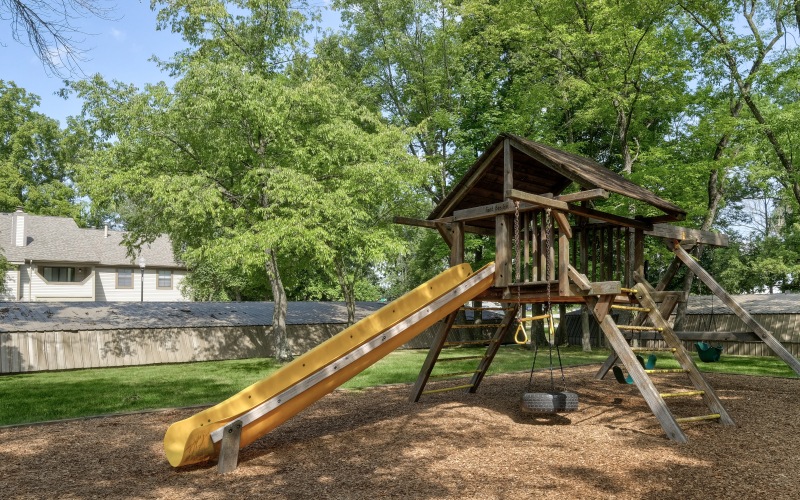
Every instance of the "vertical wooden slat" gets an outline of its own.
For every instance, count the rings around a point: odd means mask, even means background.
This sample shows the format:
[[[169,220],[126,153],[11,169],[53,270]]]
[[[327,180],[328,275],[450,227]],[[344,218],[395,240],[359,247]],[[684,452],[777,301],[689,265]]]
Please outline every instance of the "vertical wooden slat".
[[[595,229],[593,229],[590,235],[591,256],[592,272],[592,281],[598,281],[598,253],[599,255],[598,246],[598,231]]]
[[[566,297],[570,295],[569,280],[568,274],[570,242],[564,231],[559,230],[559,237],[558,246],[559,253],[558,264],[559,272],[558,276],[559,284],[559,295]],[[561,319],[566,320],[563,316]]]
[[[589,254],[587,245],[588,245],[587,237],[588,229],[584,224],[579,235],[580,241],[580,266],[579,268],[581,273],[588,276],[588,254]]]
[[[515,213],[511,228],[512,226],[512,239],[514,247],[514,270],[515,282],[519,284],[522,280],[522,276],[521,274],[522,268],[521,264],[522,250],[520,244],[521,233],[519,213]]]
[[[646,279],[644,272],[644,234],[642,229],[636,229],[634,233],[634,255],[633,272],[634,272]]]
[[[632,250],[630,238],[631,238],[631,232],[630,228],[624,228],[624,261],[623,265],[624,271],[624,283],[626,287],[632,287],[633,282],[632,275]]]
[[[523,213],[523,246],[524,250],[523,261],[523,282],[530,282],[530,255],[529,238],[530,212]]]
[[[541,244],[541,234],[539,222],[539,212],[534,210],[531,214],[531,281],[536,281],[540,280]]]
[[[623,233],[622,228],[617,227],[615,229],[615,233],[614,242],[615,240],[616,253],[615,280],[623,282],[623,273],[622,264],[623,260],[622,255],[622,235]]]
[[[555,280],[556,271],[555,266],[555,256],[556,236],[554,226],[554,220],[551,215],[549,223],[546,227],[546,230],[549,231],[550,236],[549,241],[549,253],[548,257],[549,261],[549,271],[548,275],[546,279],[549,281]]]

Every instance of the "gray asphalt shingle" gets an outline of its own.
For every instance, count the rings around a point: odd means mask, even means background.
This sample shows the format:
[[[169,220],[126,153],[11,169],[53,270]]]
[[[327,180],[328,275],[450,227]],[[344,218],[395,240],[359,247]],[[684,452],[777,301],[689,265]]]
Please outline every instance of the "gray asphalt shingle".
[[[12,228],[12,213],[0,213],[0,252],[11,262],[21,262],[25,261],[83,263],[113,266],[124,266],[135,265],[135,259],[128,256],[126,247],[121,245],[125,232],[109,230],[107,238],[104,229],[89,229],[81,228],[70,218],[24,214],[24,221],[27,244],[21,247],[13,245]],[[165,236],[161,236],[155,242],[143,246],[142,253],[148,267],[159,267],[180,268],[184,266],[175,261],[169,239]]]

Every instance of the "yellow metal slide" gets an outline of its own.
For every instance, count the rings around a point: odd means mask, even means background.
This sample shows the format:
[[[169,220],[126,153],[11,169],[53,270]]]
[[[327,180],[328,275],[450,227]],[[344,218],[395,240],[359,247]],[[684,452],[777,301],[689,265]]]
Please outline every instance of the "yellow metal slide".
[[[240,448],[246,446],[272,430],[377,361],[404,344],[491,286],[494,279],[493,262],[473,273],[468,263],[453,267],[406,294],[289,363],[268,377],[248,387],[225,401],[171,425],[164,438],[164,449],[170,464],[175,467],[211,460],[219,454],[222,427],[236,420],[244,421],[240,441]]]

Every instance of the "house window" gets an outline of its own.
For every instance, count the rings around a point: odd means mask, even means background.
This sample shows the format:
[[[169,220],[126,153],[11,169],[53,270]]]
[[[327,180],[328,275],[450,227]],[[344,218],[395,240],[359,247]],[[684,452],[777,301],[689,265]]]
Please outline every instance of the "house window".
[[[116,284],[116,288],[121,289],[133,289],[133,270],[130,268],[117,268]]]
[[[44,279],[49,282],[75,282],[80,281],[76,275],[76,268],[72,267],[42,267],[42,272],[41,274]]]
[[[172,289],[172,270],[158,270],[158,276],[157,289]]]

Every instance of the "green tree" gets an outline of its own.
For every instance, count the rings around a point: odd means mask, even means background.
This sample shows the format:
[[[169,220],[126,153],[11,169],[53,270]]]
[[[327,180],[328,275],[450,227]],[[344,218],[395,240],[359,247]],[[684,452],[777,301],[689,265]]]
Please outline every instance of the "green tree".
[[[172,90],[160,83],[141,90],[96,79],[73,86],[86,101],[84,123],[103,141],[81,174],[81,182],[98,208],[111,207],[121,212],[132,246],[143,244],[162,232],[169,234],[178,252],[197,268],[205,265],[204,296],[221,296],[208,285],[232,269],[262,269],[276,305],[273,321],[279,359],[290,358],[285,333],[287,288],[299,288],[308,268],[334,268],[341,277],[342,295],[352,302],[359,279],[348,278],[372,259],[399,249],[399,242],[388,228],[389,218],[414,182],[419,163],[411,159],[402,146],[408,139],[398,129],[384,124],[380,115],[353,102],[327,75],[300,55],[286,64],[305,20],[286,4],[271,2],[241,3],[234,17],[221,2],[193,3],[171,2],[160,14],[195,47],[168,64],[181,77]],[[226,279],[224,294],[244,293],[243,287]]]
[[[9,212],[20,206],[30,213],[78,217],[80,208],[72,181],[69,148],[56,120],[50,118],[34,110],[39,104],[39,98],[10,82],[0,81],[0,212]]]

